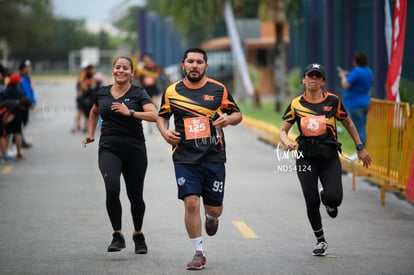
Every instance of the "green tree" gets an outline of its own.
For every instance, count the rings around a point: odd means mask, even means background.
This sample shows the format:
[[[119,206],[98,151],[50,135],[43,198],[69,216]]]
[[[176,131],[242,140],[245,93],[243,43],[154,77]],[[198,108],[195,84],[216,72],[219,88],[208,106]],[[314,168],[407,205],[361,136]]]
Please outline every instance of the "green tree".
[[[18,56],[24,53],[31,56],[35,54],[36,48],[32,46],[42,39],[49,38],[53,35],[52,28],[53,16],[52,16],[50,0],[4,0],[0,2],[0,40],[5,41],[13,54]]]
[[[103,31],[96,34],[87,31],[83,20],[75,20],[63,18],[55,18],[52,13],[51,0],[0,0],[0,44],[6,44],[9,51],[9,58],[17,60],[29,58],[35,61],[58,62],[66,62],[70,51],[79,49],[86,46],[94,46],[104,49],[116,48],[116,40],[111,37],[107,32]]]
[[[58,60],[67,60],[68,53],[72,50],[81,48],[86,45],[96,45],[97,43],[93,36],[85,29],[84,25],[84,21],[79,20],[75,20],[62,18],[63,19],[56,19],[53,28],[54,38],[43,41],[49,45],[46,48],[48,52],[47,54],[43,52],[41,55],[45,58],[49,59]]]
[[[222,9],[223,11],[224,0],[199,0],[195,1],[191,0],[176,0],[173,4],[168,0],[152,0],[147,2],[147,7],[149,10],[153,10],[164,16],[171,16],[175,25],[183,35],[184,43],[186,45],[196,45],[211,38],[215,24],[222,21]]]
[[[215,24],[223,21],[223,8],[226,0],[200,0],[196,1],[190,0],[175,0],[173,6],[169,0],[153,0],[148,1],[147,8],[155,11],[163,15],[172,17],[175,25],[187,39],[185,44],[198,44],[210,38]],[[286,46],[282,38],[282,31],[287,22],[287,18],[299,8],[300,0],[231,0],[236,18],[253,16],[253,13],[262,20],[270,20],[274,22],[276,33],[276,41],[274,49],[274,65],[276,105],[275,107],[276,111],[281,111],[281,103],[287,99],[286,78]]]

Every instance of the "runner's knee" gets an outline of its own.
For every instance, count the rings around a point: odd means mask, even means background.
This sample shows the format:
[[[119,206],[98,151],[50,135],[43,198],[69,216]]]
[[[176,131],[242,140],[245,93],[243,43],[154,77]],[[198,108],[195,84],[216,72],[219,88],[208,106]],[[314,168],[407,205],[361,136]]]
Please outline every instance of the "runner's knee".
[[[221,206],[218,207],[214,206],[210,206],[204,205],[204,206],[206,213],[210,215],[211,216],[215,217],[219,217],[222,213],[223,207]]]
[[[198,196],[194,195],[191,195],[184,198],[185,207],[188,212],[195,212],[199,211],[200,207],[200,199]]]

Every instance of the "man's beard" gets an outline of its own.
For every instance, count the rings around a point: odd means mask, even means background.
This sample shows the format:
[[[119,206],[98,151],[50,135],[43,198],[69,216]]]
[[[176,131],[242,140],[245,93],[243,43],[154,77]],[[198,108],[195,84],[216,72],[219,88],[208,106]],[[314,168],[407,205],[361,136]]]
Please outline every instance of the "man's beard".
[[[193,77],[190,75],[191,73],[192,72],[188,73],[186,72],[185,74],[187,79],[191,82],[198,82],[204,77],[205,73],[205,70],[204,72],[200,73],[202,72],[199,72],[199,75],[195,77]]]

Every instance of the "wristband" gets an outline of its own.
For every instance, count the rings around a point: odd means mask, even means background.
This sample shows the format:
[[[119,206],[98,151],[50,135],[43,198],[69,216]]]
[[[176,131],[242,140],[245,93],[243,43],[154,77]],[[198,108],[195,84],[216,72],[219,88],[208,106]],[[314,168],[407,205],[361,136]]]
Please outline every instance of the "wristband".
[[[360,151],[364,149],[364,145],[361,143],[362,144],[358,144],[356,147],[357,150]]]

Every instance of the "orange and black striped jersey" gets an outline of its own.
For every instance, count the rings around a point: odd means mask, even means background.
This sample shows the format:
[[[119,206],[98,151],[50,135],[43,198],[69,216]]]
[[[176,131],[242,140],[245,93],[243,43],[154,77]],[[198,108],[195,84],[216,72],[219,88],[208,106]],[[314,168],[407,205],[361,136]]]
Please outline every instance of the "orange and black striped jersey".
[[[236,112],[241,112],[231,95],[223,84],[206,76],[204,83],[198,87],[188,87],[183,79],[169,86],[163,94],[159,116],[169,119],[173,114],[174,118],[175,130],[179,132],[181,137],[181,142],[174,148],[173,158],[174,162],[179,163],[221,162],[225,162],[226,160],[224,135],[221,129],[216,128],[212,124],[215,112],[229,114]]]
[[[338,96],[327,91],[323,90],[324,97],[318,101],[310,101],[305,95],[305,93],[293,99],[283,115],[283,120],[291,124],[297,123],[300,134],[299,138],[302,137],[311,137],[317,139],[333,140],[337,141],[336,119],[341,120],[345,119],[348,115],[348,114]]]

